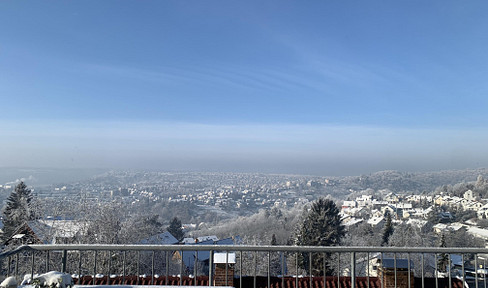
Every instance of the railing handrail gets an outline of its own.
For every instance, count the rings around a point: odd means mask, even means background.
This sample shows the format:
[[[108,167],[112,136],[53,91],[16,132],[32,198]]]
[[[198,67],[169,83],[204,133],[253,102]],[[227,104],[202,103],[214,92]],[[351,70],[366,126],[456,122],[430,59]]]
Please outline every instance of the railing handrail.
[[[51,251],[56,250],[107,251],[111,250],[116,251],[242,251],[271,252],[296,252],[300,253],[304,252],[321,253],[341,253],[354,252],[359,253],[363,252],[396,253],[435,253],[484,254],[488,254],[488,248],[452,247],[399,247],[367,246],[363,247],[355,246],[302,246],[248,245],[186,245],[158,245],[136,244],[32,244],[21,246],[11,251],[0,253],[0,259],[23,250]]]

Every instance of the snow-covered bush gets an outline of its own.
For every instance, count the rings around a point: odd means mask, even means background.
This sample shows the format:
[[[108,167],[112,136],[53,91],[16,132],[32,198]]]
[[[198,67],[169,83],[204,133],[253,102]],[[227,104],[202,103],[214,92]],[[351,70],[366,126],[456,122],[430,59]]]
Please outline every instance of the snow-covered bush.
[[[3,288],[16,288],[17,286],[17,282],[15,277],[13,276],[11,276],[7,278],[2,282],[0,283],[0,287]]]
[[[64,273],[53,271],[47,273],[39,275],[35,275],[33,278],[28,284],[30,284],[36,288],[67,288],[73,286],[73,281],[71,275]]]

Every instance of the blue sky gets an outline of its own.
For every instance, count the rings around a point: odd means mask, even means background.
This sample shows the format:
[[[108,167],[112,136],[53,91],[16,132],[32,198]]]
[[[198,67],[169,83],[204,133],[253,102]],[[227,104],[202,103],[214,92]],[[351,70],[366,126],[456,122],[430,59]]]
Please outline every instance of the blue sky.
[[[488,4],[482,1],[227,1],[7,1],[0,2],[0,121],[0,166],[93,167],[175,170],[196,170],[349,175],[388,169],[407,171],[488,167],[487,123],[488,91],[488,19],[485,14]]]

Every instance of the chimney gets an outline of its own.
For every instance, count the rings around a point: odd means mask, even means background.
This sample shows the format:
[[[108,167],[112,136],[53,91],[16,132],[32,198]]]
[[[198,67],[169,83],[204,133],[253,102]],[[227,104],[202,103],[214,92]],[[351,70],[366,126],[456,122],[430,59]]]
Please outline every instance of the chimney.
[[[410,276],[409,274],[408,263],[408,259],[397,259],[383,258],[380,268],[380,276],[383,282],[383,288],[414,288],[414,275],[412,267],[412,263],[410,260]],[[410,287],[409,284],[409,277],[410,279]]]
[[[227,253],[214,253],[215,272],[214,277],[214,286],[223,286],[234,287],[234,268],[236,261],[235,253]]]

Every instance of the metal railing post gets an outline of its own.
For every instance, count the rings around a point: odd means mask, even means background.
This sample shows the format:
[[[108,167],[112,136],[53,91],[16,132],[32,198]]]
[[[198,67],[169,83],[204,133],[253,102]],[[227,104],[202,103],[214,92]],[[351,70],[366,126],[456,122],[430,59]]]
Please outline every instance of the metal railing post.
[[[476,253],[475,255],[475,272],[474,270],[475,274],[475,287],[478,288],[478,264],[477,259],[478,257]]]
[[[183,256],[183,252],[184,251],[180,250],[181,255],[182,257],[181,256],[180,270],[180,274],[179,285],[182,286],[183,280],[182,281],[183,273],[183,263],[184,265],[183,261],[184,263],[183,258],[184,260]]]
[[[486,279],[488,275],[486,273],[486,260],[487,259],[483,258],[483,267],[484,275],[483,279],[484,283],[484,288],[488,287],[487,286]]]
[[[448,272],[449,288],[452,288],[452,283],[451,268],[452,264],[451,266],[451,254],[448,254],[448,267],[449,265],[448,270]]]
[[[323,283],[323,287],[326,287],[326,271],[327,273],[326,254],[324,253],[322,253],[323,265],[323,278],[322,276]]]
[[[337,270],[337,287],[340,287],[340,253],[338,253]]]
[[[298,253],[300,252],[296,252],[295,257],[295,267],[296,271],[295,280],[295,287],[298,287]]]
[[[109,256],[108,263],[108,270],[107,285],[110,285],[111,270],[112,262],[112,251],[109,250],[108,253],[108,258]]]
[[[195,251],[195,255],[194,270],[194,284],[196,287],[196,280],[198,265],[198,251]]]
[[[45,271],[48,272],[49,270],[50,253],[50,252],[51,251],[47,251],[46,256]]]
[[[268,251],[267,254],[268,258],[267,256],[267,283],[268,283],[267,287],[270,287],[271,280],[270,278],[270,274],[271,256],[270,251]],[[226,278],[227,280],[227,276],[226,274]],[[227,281],[226,282],[227,284]]]
[[[437,254],[434,254],[435,266],[435,282],[436,288],[439,288],[438,281],[438,267],[437,258]]]
[[[408,273],[408,287],[410,288],[411,286],[411,274],[410,259],[410,253],[407,253],[407,257]]]
[[[467,287],[464,285],[466,285],[465,280],[465,269],[464,265],[465,267],[464,260],[464,254],[461,255],[462,259],[461,257],[462,261],[462,273],[463,287]]]
[[[153,249],[151,257],[151,285],[154,285],[155,271],[155,252]]]
[[[165,285],[168,285],[169,269],[169,255],[168,251],[165,251]]]
[[[81,280],[82,273],[81,269],[82,265],[82,253],[83,252],[79,251],[79,255],[78,272],[79,276],[78,277],[79,281],[78,285],[82,285],[81,281],[82,279]],[[46,271],[48,271],[47,269]],[[49,254],[49,251],[48,252]]]
[[[15,274],[14,274],[17,278],[18,274],[18,269],[19,257],[19,253],[17,253],[16,255],[15,270]]]
[[[214,254],[213,250],[210,250],[209,261],[209,286],[212,286],[213,280],[213,267],[214,259],[213,254]]]
[[[285,275],[284,256],[284,253],[282,252],[280,252],[281,264],[281,287],[284,287],[285,285],[285,280],[284,282],[285,278],[284,279]]]
[[[351,280],[351,288],[355,288],[356,286],[356,266],[356,256],[355,252],[352,252],[351,255],[351,274],[350,272]]]
[[[239,261],[240,265],[239,268],[240,266],[239,273],[239,280],[240,286],[238,287],[242,287],[242,276],[243,264],[242,257],[243,253],[244,252],[240,251],[240,257]]]
[[[398,287],[397,284],[397,266],[396,257],[396,253],[394,253],[394,280],[395,286],[393,287]]]
[[[63,250],[62,253],[62,266],[61,270],[62,270],[61,272],[65,273],[67,270],[67,266],[66,268],[67,262],[67,250]]]
[[[370,269],[369,271],[370,264],[369,266],[370,259],[370,255],[368,251],[367,256],[367,265],[366,263],[367,268],[365,269],[367,269],[366,273],[367,279],[367,288],[370,288]]]
[[[229,266],[228,261],[228,251],[226,251],[226,259],[225,274],[225,280],[226,278],[225,283],[226,283],[225,286],[229,286],[228,283],[228,264]]]
[[[381,288],[384,288],[384,274],[385,272],[383,268],[381,271],[382,274],[380,278],[380,282]],[[383,265],[383,253],[381,253],[380,256],[381,261],[381,265]]]
[[[257,286],[257,251],[255,251],[254,254],[254,265],[253,282],[253,287],[256,288]]]
[[[312,253],[310,252],[308,253],[309,263],[309,279],[310,287],[312,287],[312,259],[313,261],[312,257]]]
[[[422,288],[426,287],[425,286],[424,273],[424,264],[425,266],[424,257],[424,253],[422,253],[421,256],[421,274]],[[463,287],[464,288],[464,284]]]
[[[32,259],[31,268],[31,274],[30,278],[31,284],[34,276],[34,272],[35,258],[35,252],[36,251],[32,250],[32,257],[31,261]]]
[[[125,285],[126,277],[126,252],[124,249],[123,254],[123,265],[122,269],[123,267],[122,281],[122,285]]]
[[[140,275],[141,277],[140,268],[140,251],[137,251],[137,263],[136,267],[137,273],[137,285],[140,285]]]
[[[94,259],[93,276],[93,285],[96,285],[96,281],[97,269],[97,257],[98,251],[94,251]]]

